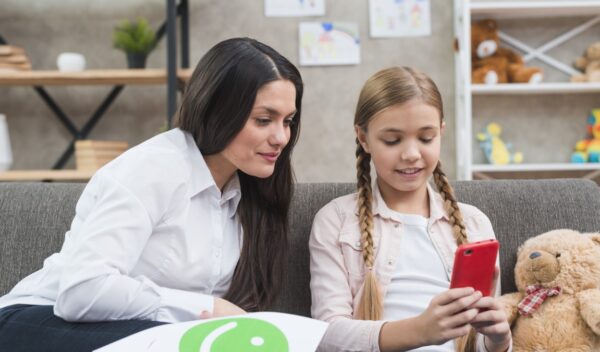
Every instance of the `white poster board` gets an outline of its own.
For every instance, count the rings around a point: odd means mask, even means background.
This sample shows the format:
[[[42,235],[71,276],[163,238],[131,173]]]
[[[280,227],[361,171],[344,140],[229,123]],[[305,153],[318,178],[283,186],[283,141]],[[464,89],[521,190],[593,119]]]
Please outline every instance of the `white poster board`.
[[[406,37],[419,36],[426,36],[431,34],[431,17],[430,0],[369,0],[370,36],[374,38]]]
[[[360,64],[360,41],[358,27],[357,23],[341,22],[302,22],[299,26],[299,41],[300,65],[308,66],[315,65],[339,65]]]
[[[262,312],[216,319],[210,319],[163,325],[143,331],[120,340],[94,351],[97,352],[148,352],[152,351],[159,352],[303,352],[315,351],[328,326],[325,322],[294,315],[280,313]]]
[[[289,17],[312,16],[321,16],[325,15],[325,0],[265,0],[265,17]]]

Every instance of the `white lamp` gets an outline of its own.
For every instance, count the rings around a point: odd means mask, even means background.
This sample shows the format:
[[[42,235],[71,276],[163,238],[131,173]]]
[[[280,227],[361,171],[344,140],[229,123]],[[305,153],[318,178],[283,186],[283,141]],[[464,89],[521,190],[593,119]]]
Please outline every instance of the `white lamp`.
[[[13,160],[11,147],[6,119],[6,115],[0,114],[0,172],[8,170],[12,164]]]

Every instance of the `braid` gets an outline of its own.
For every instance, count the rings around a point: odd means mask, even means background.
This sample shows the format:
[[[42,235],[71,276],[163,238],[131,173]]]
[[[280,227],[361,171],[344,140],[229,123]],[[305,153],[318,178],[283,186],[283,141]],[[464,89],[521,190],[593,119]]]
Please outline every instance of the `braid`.
[[[435,183],[444,201],[444,208],[448,214],[453,231],[453,233],[458,245],[469,243],[468,240],[466,230],[460,210],[452,188],[446,175],[442,170],[440,161],[438,163],[433,174]]]
[[[378,283],[376,278],[373,273],[374,257],[373,228],[372,199],[372,194],[370,170],[370,155],[366,153],[356,138],[357,177],[359,220],[363,258],[367,271],[365,279],[364,287],[357,314],[358,318],[364,320],[380,320],[382,313],[382,301]]]

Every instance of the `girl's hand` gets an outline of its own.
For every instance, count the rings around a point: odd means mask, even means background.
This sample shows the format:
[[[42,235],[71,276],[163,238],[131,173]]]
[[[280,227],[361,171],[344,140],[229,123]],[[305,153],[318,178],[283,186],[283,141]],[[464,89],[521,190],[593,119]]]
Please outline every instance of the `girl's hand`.
[[[475,292],[473,288],[456,288],[443,292],[432,299],[428,307],[422,314],[417,317],[417,321],[423,338],[422,345],[437,345],[442,344],[448,341],[468,334],[471,328],[470,322],[475,318],[478,313],[477,308],[473,306],[483,297],[479,291]]]
[[[247,313],[242,309],[236,305],[228,301],[218,297],[214,297],[214,305],[212,314],[204,310],[200,315],[201,319],[215,318],[227,316],[238,315],[242,315]]]
[[[507,350],[511,341],[511,331],[504,311],[498,299],[491,297],[483,297],[476,302],[471,308],[479,309],[479,313],[475,316],[471,322],[472,327],[479,333],[485,335],[484,339],[487,350],[491,352],[497,351],[502,352]]]

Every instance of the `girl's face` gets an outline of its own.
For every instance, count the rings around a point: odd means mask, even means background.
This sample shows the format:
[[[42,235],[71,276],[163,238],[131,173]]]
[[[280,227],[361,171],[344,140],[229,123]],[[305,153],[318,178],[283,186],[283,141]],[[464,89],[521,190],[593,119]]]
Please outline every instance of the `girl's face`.
[[[296,96],[295,86],[289,80],[277,80],[264,85],[258,90],[255,102],[246,124],[221,153],[233,169],[238,169],[249,175],[264,178],[271,176],[274,172],[275,164],[283,149],[289,142],[291,132],[290,127],[296,112],[295,102]]]
[[[375,115],[368,124],[366,132],[356,126],[356,132],[359,140],[365,151],[370,154],[375,168],[380,186],[402,192],[416,192],[424,189],[439,160],[441,143],[441,135],[445,125],[441,120],[440,114],[437,109],[419,100],[414,100],[403,104],[392,106]]]

